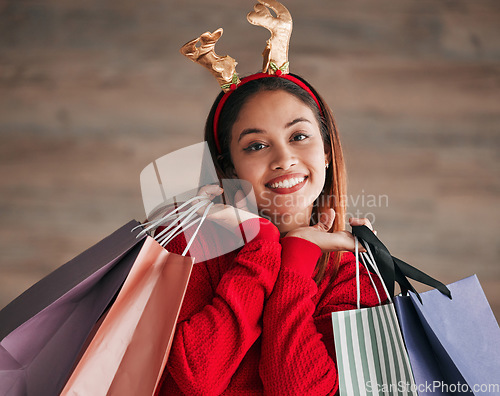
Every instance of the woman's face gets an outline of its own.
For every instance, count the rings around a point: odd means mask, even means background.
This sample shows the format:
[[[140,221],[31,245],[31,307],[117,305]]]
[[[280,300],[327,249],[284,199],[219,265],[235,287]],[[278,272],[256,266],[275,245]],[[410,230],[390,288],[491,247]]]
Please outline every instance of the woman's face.
[[[282,233],[302,226],[308,226],[314,202],[321,192],[325,182],[325,165],[328,161],[328,155],[325,150],[319,126],[313,111],[295,96],[282,90],[276,91],[263,91],[254,95],[244,104],[232,129],[230,151],[236,177],[248,181],[253,187],[260,213],[270,219]]]

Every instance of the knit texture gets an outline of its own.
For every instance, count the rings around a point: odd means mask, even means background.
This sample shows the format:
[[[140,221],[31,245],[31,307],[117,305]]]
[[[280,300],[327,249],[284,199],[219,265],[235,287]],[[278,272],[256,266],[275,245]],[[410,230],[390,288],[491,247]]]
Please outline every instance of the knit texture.
[[[318,287],[312,278],[316,263],[321,254],[319,247],[301,238],[287,237],[280,240],[277,228],[265,219],[245,221],[245,227],[260,227],[257,236],[238,251],[195,264],[182,307],[168,362],[162,378],[159,395],[255,395],[259,394],[282,395],[325,395],[337,393],[338,385],[331,316],[331,312],[356,308],[355,260],[352,253],[344,253],[336,277],[332,279],[333,268],[332,259]],[[365,269],[361,267],[360,274],[362,307],[377,306],[378,299]],[[213,238],[218,232],[210,232],[208,227],[195,239],[199,249],[218,249],[221,243]],[[173,253],[181,253],[186,245],[184,238],[178,237],[166,247]],[[383,294],[381,284],[377,282],[378,290]]]

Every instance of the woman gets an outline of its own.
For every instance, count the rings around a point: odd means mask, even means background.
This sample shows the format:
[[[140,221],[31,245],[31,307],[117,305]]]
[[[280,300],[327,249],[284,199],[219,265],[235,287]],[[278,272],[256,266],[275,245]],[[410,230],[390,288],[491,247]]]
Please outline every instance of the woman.
[[[219,177],[240,179],[251,185],[256,200],[258,215],[246,211],[245,194],[238,190],[233,198],[239,214],[234,209],[216,205],[209,216],[208,228],[196,236],[197,251],[216,250],[222,253],[194,266],[179,318],[166,369],[162,378],[160,394],[218,395],[225,394],[327,395],[337,393],[338,383],[330,312],[356,308],[356,264],[353,255],[354,237],[344,229],[345,172],[341,146],[331,111],[314,89],[302,78],[289,74],[288,47],[293,21],[288,10],[276,0],[260,0],[246,17],[250,23],[264,27],[272,32],[264,51],[263,71],[240,80],[235,70],[236,61],[228,56],[220,57],[215,52],[215,45],[222,35],[222,29],[205,33],[184,45],[180,52],[210,70],[223,90],[215,101],[207,119],[205,134]],[[224,254],[224,238],[216,229],[221,226],[237,235],[241,230],[256,235],[239,250]],[[379,300],[366,272],[361,268],[361,305],[374,307]],[[185,245],[184,237],[178,237],[167,246],[168,250],[181,253]],[[213,199],[223,192],[218,186],[206,186],[199,192]],[[371,224],[365,219],[350,219],[351,225]]]
[[[239,250],[195,265],[182,308],[169,358],[159,394],[280,394],[321,395],[334,394],[338,387],[331,317],[331,312],[356,308],[355,260],[352,253],[344,252],[354,250],[354,237],[343,229],[344,210],[342,198],[345,194],[345,173],[341,146],[331,112],[316,91],[299,76],[264,76],[260,73],[245,80],[228,96],[222,92],[217,98],[207,119],[205,135],[221,178],[240,178],[250,183],[254,191],[260,216],[245,212],[240,192],[236,198],[243,224],[239,224],[224,211],[211,214],[213,220],[234,231],[238,226],[258,229],[257,236]],[[366,271],[361,267],[362,306],[373,306],[379,303]],[[212,232],[201,234],[197,241],[203,248],[214,249],[219,243]],[[223,192],[218,186],[209,186],[200,191],[212,198]],[[169,251],[182,252],[185,242],[180,237],[168,246]],[[370,224],[366,219],[350,219],[351,225]]]

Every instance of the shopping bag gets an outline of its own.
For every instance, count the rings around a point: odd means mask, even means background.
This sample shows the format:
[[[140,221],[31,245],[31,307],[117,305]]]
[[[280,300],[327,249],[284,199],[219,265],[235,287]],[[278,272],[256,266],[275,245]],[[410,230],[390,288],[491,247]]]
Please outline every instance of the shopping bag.
[[[444,284],[405,262],[391,255],[387,248],[367,226],[352,226],[352,232],[359,240],[367,250],[368,255],[372,258],[371,262],[376,263],[377,268],[371,270],[377,270],[389,295],[394,296],[395,283],[399,284],[402,294],[405,295],[408,291],[412,291],[419,300],[419,295],[413,286],[409,281],[408,278],[415,280],[421,283],[432,287],[438,290],[444,295],[451,299],[451,294],[448,288]],[[367,266],[371,266],[369,261]]]
[[[360,308],[359,261],[358,248],[358,241],[356,237],[356,251],[357,309],[332,313],[332,320],[337,363],[340,395],[350,396],[377,395],[417,395],[410,364],[404,345],[392,302],[370,308]],[[376,273],[377,266],[367,254],[361,257],[370,276],[367,261]],[[379,294],[372,279],[372,285]]]
[[[148,236],[120,292],[60,395],[80,395],[97,396],[101,395],[134,396],[138,395],[145,396],[154,394],[166,364],[178,316],[195,258],[186,256],[193,239],[191,239],[182,255],[170,253],[155,240]],[[186,229],[198,223],[194,237],[201,226],[212,204],[207,200],[205,211],[199,221],[193,220],[188,216],[181,220],[180,229]],[[189,212],[196,213],[198,206],[190,207]]]
[[[455,393],[477,395],[500,395],[500,329],[476,276],[475,275],[448,285],[454,298],[450,300],[434,290],[420,294],[422,302],[412,293],[406,297],[397,297],[395,302],[404,337],[420,395],[435,394],[449,395]]]
[[[56,270],[34,285],[4,308],[0,313],[0,395],[56,395],[62,388],[80,351],[93,327],[110,303],[123,283],[135,260],[144,241],[143,237],[137,238],[139,231],[130,232],[140,223],[131,221],[100,242]]]
[[[431,394],[432,395],[449,395],[449,393],[432,384],[441,384],[450,383],[445,378],[442,371],[452,366],[447,364],[440,368],[435,354],[431,345],[416,311],[412,304],[410,296],[396,296],[394,302],[398,318],[414,375],[415,382],[420,396]]]

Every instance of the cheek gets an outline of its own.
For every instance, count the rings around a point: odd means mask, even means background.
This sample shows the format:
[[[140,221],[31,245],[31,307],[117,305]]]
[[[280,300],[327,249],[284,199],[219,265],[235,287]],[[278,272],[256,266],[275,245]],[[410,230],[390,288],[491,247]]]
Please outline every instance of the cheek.
[[[236,157],[233,162],[235,171],[237,178],[245,180],[253,184],[259,180],[260,171],[259,164],[240,157]]]
[[[322,175],[324,178],[325,172],[325,155],[323,151],[321,150],[315,150],[314,152],[310,153],[306,159],[311,169],[312,170],[317,174]]]
[[[240,174],[238,174],[238,178],[246,181],[252,185],[252,187],[256,193],[260,192],[263,188],[262,180],[261,175],[255,167],[248,167],[247,169]]]
[[[312,173],[312,181],[311,179],[313,190],[314,188],[313,194],[319,194],[323,190],[326,180],[326,172],[324,154],[323,152],[318,152],[314,157],[309,159],[310,169]]]

